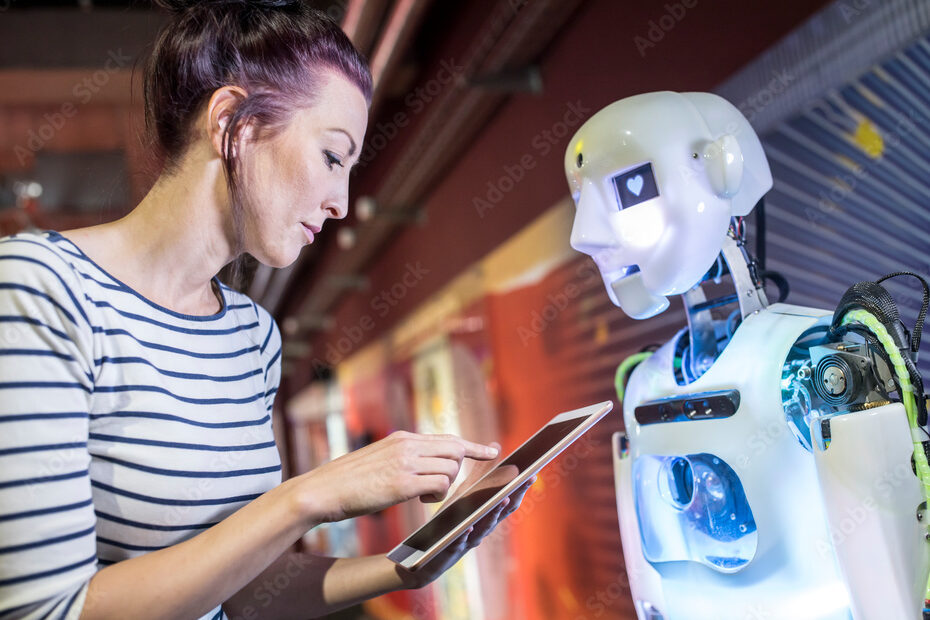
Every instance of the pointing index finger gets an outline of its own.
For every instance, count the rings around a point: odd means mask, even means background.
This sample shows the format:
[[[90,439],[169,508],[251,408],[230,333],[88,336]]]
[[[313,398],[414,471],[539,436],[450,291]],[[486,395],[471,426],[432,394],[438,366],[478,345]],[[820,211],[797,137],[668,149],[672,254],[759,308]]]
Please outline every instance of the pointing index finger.
[[[465,448],[465,456],[472,459],[485,461],[495,459],[499,454],[500,450],[496,447],[486,445],[468,441],[461,438],[460,440]]]
[[[497,457],[500,451],[496,443],[491,446],[469,441],[455,435],[434,435],[429,438],[437,440],[450,440],[458,443],[465,449],[464,457],[484,461],[491,460]]]

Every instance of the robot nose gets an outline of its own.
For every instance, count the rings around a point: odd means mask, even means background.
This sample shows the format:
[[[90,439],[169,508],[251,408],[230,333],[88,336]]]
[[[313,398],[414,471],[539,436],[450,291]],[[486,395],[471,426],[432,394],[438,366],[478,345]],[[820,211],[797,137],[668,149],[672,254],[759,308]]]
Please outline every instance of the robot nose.
[[[581,193],[576,205],[576,212],[570,239],[571,246],[577,251],[592,255],[606,248],[616,247],[617,241],[612,233],[612,229],[606,209],[608,208],[595,184],[590,181],[586,180],[583,185]]]

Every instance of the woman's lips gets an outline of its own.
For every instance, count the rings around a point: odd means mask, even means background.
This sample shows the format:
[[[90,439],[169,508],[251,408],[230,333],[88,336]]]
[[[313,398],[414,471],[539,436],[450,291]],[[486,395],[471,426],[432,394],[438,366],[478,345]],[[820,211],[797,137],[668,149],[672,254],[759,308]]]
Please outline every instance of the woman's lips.
[[[314,240],[315,232],[311,226],[307,226],[307,225],[302,223],[302,227],[309,242],[312,243]],[[315,231],[319,233],[319,228]]]

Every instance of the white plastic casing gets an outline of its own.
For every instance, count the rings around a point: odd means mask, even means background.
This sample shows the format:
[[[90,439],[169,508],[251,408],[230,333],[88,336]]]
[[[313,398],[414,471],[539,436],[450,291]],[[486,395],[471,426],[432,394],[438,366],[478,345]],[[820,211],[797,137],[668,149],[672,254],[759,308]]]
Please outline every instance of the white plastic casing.
[[[722,354],[706,373],[687,387],[676,384],[673,373],[674,339],[632,371],[623,405],[625,424],[630,442],[629,455],[622,459],[615,453],[616,486],[622,539],[632,594],[638,606],[647,602],[663,613],[666,620],[744,620],[748,619],[797,620],[850,620],[848,591],[838,567],[813,454],[801,445],[786,423],[780,389],[782,362],[797,336],[828,312],[779,304],[746,319]],[[631,491],[631,470],[637,457],[711,453],[726,462],[738,474],[758,529],[758,548],[752,560],[737,572],[728,574],[695,562],[648,563],[642,552],[639,525]],[[733,417],[642,425],[635,419],[635,408],[642,403],[664,397],[727,389],[739,389],[742,402]]]
[[[577,211],[571,235],[571,246],[595,259],[611,300],[634,318],[648,318],[668,307],[665,297],[686,292],[706,273],[718,255],[732,215],[745,216],[772,185],[771,174],[759,140],[746,119],[732,104],[714,94],[659,92],[630,97],[611,104],[592,116],[577,132],[567,147],[564,166]],[[658,196],[622,209],[614,178],[647,163],[651,164]],[[618,282],[629,277],[634,265],[642,275],[625,283]],[[638,177],[632,189],[640,189]]]
[[[854,619],[859,620],[882,618],[919,618],[927,574],[930,570],[930,544],[924,538],[927,532],[925,519],[917,521],[917,508],[924,500],[910,464],[913,448],[905,410],[901,402],[830,418],[830,442],[826,450],[815,441],[814,456],[838,563],[849,593]]]

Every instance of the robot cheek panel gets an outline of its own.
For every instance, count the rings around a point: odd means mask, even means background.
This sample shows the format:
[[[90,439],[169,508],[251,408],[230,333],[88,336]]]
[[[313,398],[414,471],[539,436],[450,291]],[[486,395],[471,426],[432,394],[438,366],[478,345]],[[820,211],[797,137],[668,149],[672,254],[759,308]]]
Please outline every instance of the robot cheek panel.
[[[581,192],[576,201],[576,212],[571,235],[571,244],[573,248],[592,257],[600,272],[612,302],[622,307],[627,314],[639,318],[648,318],[668,308],[668,300],[663,296],[658,296],[643,287],[638,265],[647,261],[653,240],[649,238],[648,230],[654,230],[656,235],[661,235],[664,229],[663,215],[651,199],[621,211],[615,182],[599,182],[583,179]],[[649,191],[655,193],[654,182],[650,190],[642,173],[627,175],[627,182],[643,196]],[[645,231],[647,239],[635,233]]]
[[[645,287],[662,295],[675,295],[684,293],[693,287],[713,265],[726,236],[727,224],[730,218],[728,209],[708,200],[704,210],[684,215],[665,215],[669,220],[661,237],[651,249],[648,259],[640,264]]]
[[[581,189],[576,198],[576,211],[571,236],[571,244],[574,249],[592,257],[600,272],[612,302],[622,307],[630,315],[644,318],[653,315],[656,309],[667,307],[667,301],[657,300],[655,294],[642,288],[641,276],[636,283],[625,283],[624,279],[639,272],[640,266],[649,260],[653,247],[665,232],[665,220],[663,211],[658,205],[658,192],[649,162],[630,169],[587,176],[594,172],[589,165],[581,181]]]

